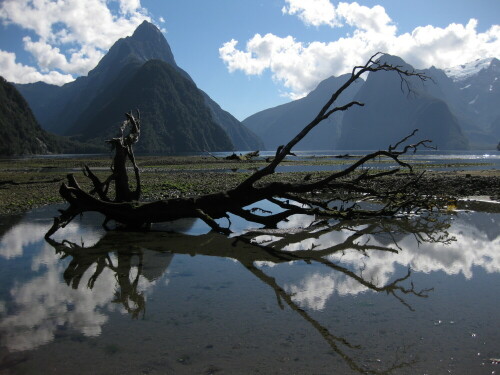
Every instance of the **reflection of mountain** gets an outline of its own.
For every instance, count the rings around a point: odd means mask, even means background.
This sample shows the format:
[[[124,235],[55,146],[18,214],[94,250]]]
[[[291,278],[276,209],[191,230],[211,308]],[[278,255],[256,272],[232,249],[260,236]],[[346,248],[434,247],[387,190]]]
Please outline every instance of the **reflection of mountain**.
[[[459,223],[463,223],[464,227],[471,228],[468,230],[474,231],[478,231],[475,237],[482,238],[486,237],[493,244],[497,240],[500,235],[499,225],[497,215],[493,214],[483,214],[471,213],[465,214],[464,212],[460,217]]]
[[[394,277],[395,270],[401,267],[411,267],[412,271],[429,273],[441,271],[449,275],[463,274],[468,279],[473,278],[473,267],[480,267],[490,273],[500,273],[500,253],[491,250],[500,248],[500,228],[498,224],[498,215],[491,215],[479,213],[465,213],[460,215],[449,230],[450,236],[456,239],[450,246],[444,246],[440,243],[428,242],[417,243],[413,233],[380,234],[364,237],[373,246],[387,246],[396,244],[403,250],[398,253],[379,252],[374,251],[360,263],[359,253],[355,251],[346,251],[341,254],[334,254],[327,258],[333,262],[340,262],[362,274],[365,278],[377,280],[377,284],[384,284]],[[323,270],[311,273],[301,280],[286,286],[287,290],[294,294],[294,299],[302,306],[317,310],[322,310],[327,300],[335,295],[357,295],[370,289],[338,273]],[[313,246],[319,251],[328,247],[333,243],[345,242],[345,233],[337,232],[331,232],[321,236],[314,241],[308,239],[295,244],[293,248],[297,250]]]
[[[150,282],[152,282],[162,277],[166,272],[173,258],[173,253],[167,253],[151,251],[144,251],[142,258],[143,265],[142,276]]]

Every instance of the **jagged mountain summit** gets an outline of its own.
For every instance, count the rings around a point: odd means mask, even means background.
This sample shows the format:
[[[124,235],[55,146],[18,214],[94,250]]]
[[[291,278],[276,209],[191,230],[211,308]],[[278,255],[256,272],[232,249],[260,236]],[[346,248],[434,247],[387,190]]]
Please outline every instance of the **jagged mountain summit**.
[[[486,145],[490,148],[493,148],[500,138],[500,100],[500,61],[496,58],[489,58],[476,61],[453,68],[447,69],[444,72],[453,80],[455,89],[460,100],[459,104],[460,108],[456,111],[461,113],[468,123],[472,123],[476,128],[472,129],[465,128],[472,142],[480,147]]]
[[[498,65],[498,60],[495,58],[487,58],[483,59],[477,59],[474,61],[448,68],[444,69],[445,74],[449,77],[455,82],[463,81],[478,74],[482,69],[488,69],[492,66]]]
[[[56,133],[74,136],[81,140],[99,142],[111,135],[109,129],[116,129],[116,124],[120,122],[124,112],[137,107],[144,116],[143,139],[152,141],[143,143],[138,151],[147,152],[181,152],[238,149],[245,150],[262,148],[262,142],[230,114],[222,109],[205,93],[197,88],[190,76],[176,64],[173,54],[168,43],[158,28],[145,20],[131,36],[118,40],[89,74],[61,87],[39,83],[17,86],[30,104],[43,127]],[[144,75],[143,67],[151,61],[157,62],[148,66],[147,80],[138,81],[137,77]],[[159,78],[157,83],[154,78],[156,74]],[[137,104],[132,102],[131,98],[135,98]],[[111,114],[111,109],[117,112]]]

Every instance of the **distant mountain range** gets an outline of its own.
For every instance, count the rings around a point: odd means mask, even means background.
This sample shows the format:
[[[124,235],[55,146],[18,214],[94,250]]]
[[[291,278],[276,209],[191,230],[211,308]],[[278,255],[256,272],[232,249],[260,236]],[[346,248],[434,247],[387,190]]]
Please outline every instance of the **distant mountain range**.
[[[29,103],[36,117],[44,128],[55,133],[73,137],[78,140],[98,144],[114,135],[118,129],[117,125],[122,121],[124,112],[134,109],[140,109],[143,127],[137,151],[164,153],[262,149],[263,145],[259,138],[211,99],[208,95],[198,88],[189,75],[177,65],[169,45],[161,32],[151,23],[144,21],[131,36],[118,40],[92,71],[87,75],[60,87],[43,83],[21,84],[15,85]]]
[[[102,148],[103,141],[115,135],[126,111],[140,109],[143,127],[137,150],[141,152],[170,153],[233,150],[272,150],[287,142],[313,119],[332,94],[349,76],[331,77],[322,82],[304,98],[258,112],[241,122],[225,111],[197,86],[189,75],[177,65],[168,43],[156,26],[145,21],[130,36],[117,41],[94,69],[87,75],[60,87],[39,82],[15,85],[29,105],[39,123],[45,130],[72,138],[73,143],[64,138],[51,138],[50,134],[26,128],[23,132],[38,136],[24,138],[42,139],[46,147],[16,146],[16,153],[58,152],[73,147],[75,151]],[[397,141],[416,128],[420,129],[418,139],[429,138],[441,149],[495,148],[500,140],[500,61],[494,57],[443,70],[432,68],[422,71],[433,79],[424,83],[411,78],[412,90],[411,96],[401,92],[399,77],[389,72],[379,72],[355,83],[340,97],[338,105],[357,100],[366,103],[364,107],[352,107],[348,111],[336,114],[313,130],[296,148],[304,150],[339,149],[382,149]],[[397,56],[383,55],[388,62],[409,69],[414,69]],[[10,125],[2,131],[14,132],[18,138],[19,132]],[[61,147],[51,147],[53,141]],[[20,113],[26,113],[21,104]]]
[[[385,148],[410,133],[414,128],[419,128],[418,139],[427,138],[432,139],[439,149],[466,149],[471,148],[494,149],[500,140],[500,60],[491,58],[444,70],[432,68],[422,71],[433,79],[423,83],[416,79],[410,79],[413,92],[409,95],[402,93],[399,77],[389,72],[379,72],[368,76],[367,80],[358,82],[340,97],[340,105],[356,100],[366,103],[365,107],[354,107],[322,124],[295,148],[303,150],[337,149],[341,150],[358,149],[378,149]],[[274,149],[286,141],[315,117],[318,111],[336,89],[345,82],[347,76],[327,78],[304,98],[256,113],[244,120],[243,124],[252,130],[264,140],[266,149]],[[397,56],[384,55],[383,59],[392,64],[401,66],[405,69],[414,69]]]

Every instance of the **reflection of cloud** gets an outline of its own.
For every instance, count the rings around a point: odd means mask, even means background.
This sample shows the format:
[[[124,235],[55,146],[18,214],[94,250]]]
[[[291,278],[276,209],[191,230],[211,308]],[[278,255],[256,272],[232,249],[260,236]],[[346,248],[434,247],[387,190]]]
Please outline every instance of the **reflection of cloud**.
[[[35,243],[43,239],[45,233],[48,228],[44,225],[29,223],[22,223],[11,228],[1,239],[0,246],[0,256],[9,259],[20,256],[22,256],[24,247]]]
[[[306,228],[310,225],[312,224],[315,219],[315,217],[311,215],[297,214],[291,216],[286,220],[288,221],[281,222],[279,223],[278,228],[282,229],[293,228]]]
[[[95,271],[95,264],[84,273],[79,289],[73,289],[65,284],[61,277],[67,267],[67,261],[62,261],[51,246],[43,242],[43,238],[50,224],[43,225],[27,221],[12,227],[2,238],[0,244],[0,255],[8,259],[21,256],[26,253],[28,246],[35,245],[38,252],[31,257],[31,269],[42,274],[25,282],[16,284],[10,289],[11,300],[8,304],[13,306],[15,313],[0,320],[0,337],[1,345],[6,346],[10,351],[29,350],[52,341],[56,332],[63,329],[73,329],[87,336],[97,336],[108,319],[106,312],[115,311],[126,313],[125,309],[112,302],[115,298],[115,292],[118,287],[114,272],[107,268],[98,277],[92,289],[86,287],[86,283]],[[139,279],[138,291],[146,296],[170,262],[172,254],[152,252],[144,250],[143,267],[151,281],[141,275]],[[90,246],[98,241],[103,233],[85,222],[75,221],[56,234],[58,238],[64,238],[77,243],[84,241],[86,246]],[[136,278],[138,271],[137,265],[130,269],[129,279]],[[0,314],[7,314],[6,302],[0,300]],[[115,265],[119,262],[112,253],[109,258]],[[34,220],[29,215],[26,220]]]
[[[8,316],[0,322],[0,330],[2,334],[2,344],[8,347],[11,351],[32,349],[53,340],[55,331],[61,327],[77,329],[87,336],[96,336],[100,334],[102,325],[107,321],[107,317],[100,310],[110,303],[114,295],[115,285],[114,273],[108,270],[103,273],[96,282],[94,289],[82,288],[75,290],[62,283],[60,277],[64,269],[64,265],[56,262],[50,265],[46,273],[27,282],[13,287],[11,291],[12,301],[16,306],[17,314]]]
[[[447,231],[457,240],[448,245],[426,242],[419,244],[412,235],[407,235],[398,242],[398,246],[402,249],[398,254],[390,252],[373,250],[366,256],[361,259],[359,251],[353,250],[347,250],[341,253],[328,256],[329,260],[352,270],[365,279],[379,287],[383,286],[400,276],[394,273],[398,267],[410,268],[414,271],[427,273],[440,271],[450,275],[462,274],[469,280],[473,275],[473,267],[480,267],[490,273],[500,272],[500,252],[495,250],[500,248],[500,228],[495,226],[496,235],[492,235],[493,228],[477,228],[470,224],[485,214],[477,213],[472,213],[467,216],[456,220]],[[369,290],[357,281],[338,272],[315,273],[294,284],[287,285],[286,289],[294,294],[293,299],[301,305],[314,309],[322,309],[328,299],[335,293],[342,295],[354,295]],[[287,246],[288,250],[310,249],[314,245],[317,251],[345,241],[349,232],[331,232],[321,236],[317,239],[309,239]],[[383,246],[385,241],[379,242],[375,236],[364,236],[358,239],[358,243],[364,243],[369,239],[369,244],[376,246]],[[491,225],[495,225],[496,220],[490,220]]]
[[[0,256],[9,259],[22,256],[25,248],[38,242],[44,241],[44,236],[51,224],[40,224],[29,221],[25,221],[15,226],[6,232],[0,241]],[[96,243],[103,236],[103,230],[96,231],[94,227],[85,226],[78,222],[72,222],[66,227],[58,231],[54,237],[56,239],[63,239],[79,243],[85,238],[85,246],[91,246]]]
[[[293,285],[285,285],[285,290],[292,294],[292,298],[304,306],[316,310],[322,310],[324,307],[329,297],[333,294],[335,286],[335,282],[331,276],[325,276],[315,273],[301,281],[299,286]]]
[[[72,329],[80,332],[86,336],[98,336],[108,319],[106,312],[115,311],[127,313],[124,308],[113,303],[115,292],[118,287],[114,272],[106,267],[97,279],[92,289],[86,287],[85,283],[95,271],[95,266],[88,269],[82,278],[82,285],[77,289],[72,289],[60,279],[66,267],[56,256],[50,257],[51,248],[47,245],[36,258],[44,260],[47,270],[43,275],[34,278],[23,284],[15,285],[11,290],[12,302],[16,307],[16,313],[6,317],[0,321],[0,329],[1,343],[11,351],[26,350],[32,349],[52,341],[56,332],[60,329]],[[139,280],[138,291],[147,295],[156,282],[151,282],[141,276]],[[130,279],[136,278],[138,271],[137,267],[132,267],[129,275]],[[0,312],[6,303],[0,300]],[[116,257],[111,256],[112,261],[117,264]],[[130,306],[134,306],[134,302],[129,301]],[[50,264],[45,263],[50,259],[52,260]]]

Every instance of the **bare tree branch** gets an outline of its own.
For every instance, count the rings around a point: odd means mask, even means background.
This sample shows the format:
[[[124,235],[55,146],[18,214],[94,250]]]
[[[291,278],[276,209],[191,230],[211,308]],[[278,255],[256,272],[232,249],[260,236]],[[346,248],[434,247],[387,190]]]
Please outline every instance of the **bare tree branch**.
[[[227,191],[190,198],[179,198],[140,203],[141,187],[140,171],[136,163],[133,148],[140,138],[140,114],[126,113],[126,120],[121,124],[119,136],[107,141],[114,149],[112,173],[103,183],[86,165],[83,174],[92,181],[93,189],[88,193],[82,190],[73,175],[68,176],[68,184],[61,184],[60,194],[70,205],[54,222],[47,234],[47,238],[67,224],[76,216],[87,211],[97,211],[105,216],[105,225],[112,220],[130,229],[147,228],[151,223],[170,221],[186,217],[199,218],[209,225],[213,230],[228,235],[232,230],[220,226],[216,220],[226,217],[231,213],[252,221],[271,227],[295,213],[303,213],[328,217],[347,218],[367,216],[393,215],[399,212],[431,208],[433,203],[431,197],[420,197],[410,183],[388,191],[376,189],[368,184],[372,181],[397,173],[402,167],[412,173],[412,166],[399,158],[411,150],[415,152],[419,147],[429,147],[430,140],[422,140],[410,145],[408,140],[416,134],[416,130],[385,150],[376,151],[361,158],[345,169],[318,180],[306,179],[300,183],[277,182],[265,183],[263,178],[274,173],[277,166],[289,155],[293,155],[292,148],[320,123],[336,112],[345,111],[354,106],[365,105],[357,101],[335,106],[341,94],[364,74],[384,71],[397,73],[403,87],[411,92],[410,77],[424,81],[429,78],[423,73],[405,70],[401,67],[383,62],[381,53],[375,53],[364,65],[354,67],[350,76],[340,88],[334,92],[313,120],[285,145],[278,147],[275,158],[263,168],[258,170],[237,186]],[[300,207],[277,202],[286,212],[270,215],[249,212],[243,208],[261,200],[272,200],[278,197],[291,197],[295,200],[306,202],[308,206]],[[366,171],[359,173],[360,169],[367,163],[382,157],[392,160],[399,168],[388,171],[373,173]],[[305,195],[318,191],[325,191],[331,196],[325,200],[340,199],[345,203],[341,208],[333,209],[323,202],[315,202]],[[361,209],[359,203],[375,199],[381,204],[380,208],[372,210]],[[135,177],[135,189],[130,188],[126,163],[131,162]],[[114,198],[109,198],[109,186],[114,181]]]

